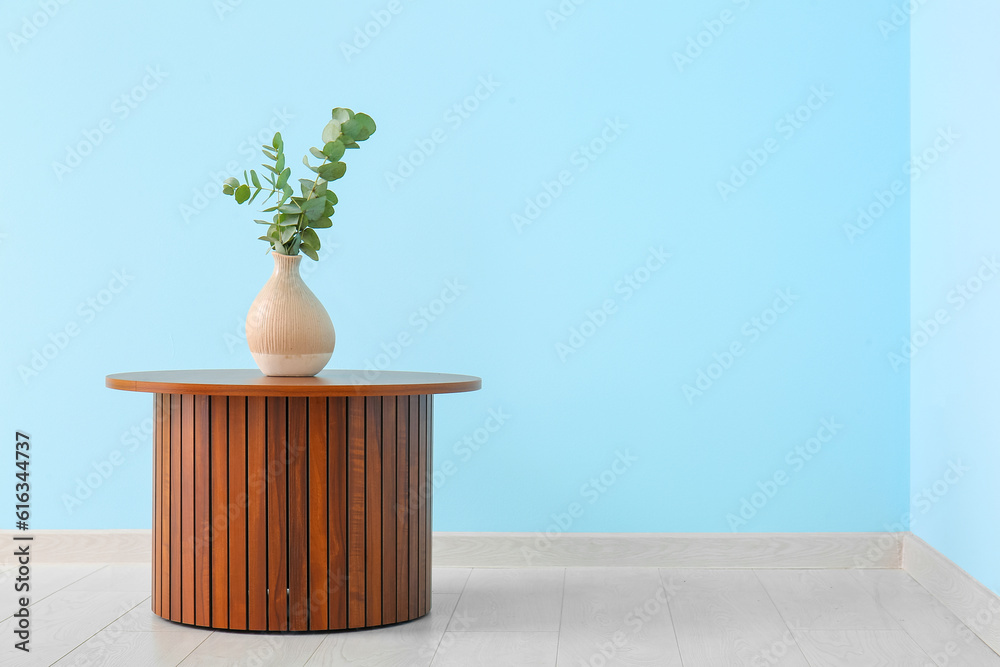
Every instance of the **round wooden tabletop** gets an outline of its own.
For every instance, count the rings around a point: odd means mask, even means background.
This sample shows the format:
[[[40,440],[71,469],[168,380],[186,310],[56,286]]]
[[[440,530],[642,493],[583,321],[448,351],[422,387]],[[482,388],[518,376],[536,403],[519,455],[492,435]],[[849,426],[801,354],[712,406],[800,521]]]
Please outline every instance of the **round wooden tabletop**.
[[[106,387],[119,390],[168,394],[247,396],[378,396],[435,394],[474,391],[481,388],[481,379],[474,376],[434,373],[390,371],[325,370],[312,377],[277,377],[265,376],[257,369],[231,369],[227,370],[172,370],[111,374],[106,377]]]

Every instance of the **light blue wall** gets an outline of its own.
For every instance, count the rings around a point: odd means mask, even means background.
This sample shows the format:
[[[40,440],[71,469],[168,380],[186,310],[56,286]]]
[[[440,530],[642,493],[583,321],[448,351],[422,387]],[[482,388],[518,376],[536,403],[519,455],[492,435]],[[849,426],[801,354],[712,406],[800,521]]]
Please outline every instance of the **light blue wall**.
[[[56,4],[50,19],[33,0],[3,4],[3,31],[30,34],[0,47],[3,210],[0,253],[4,282],[2,423],[5,442],[18,427],[32,434],[35,528],[138,528],[150,525],[150,397],[104,389],[105,373],[166,368],[253,367],[239,330],[247,308],[272,268],[249,211],[216,194],[227,165],[252,167],[250,146],[280,125],[291,156],[314,144],[332,106],[368,111],[379,123],[379,132],[350,159],[333,230],[322,237],[330,251],[305,278],[332,314],[339,335],[332,365],[480,374],[483,391],[437,399],[435,529],[455,531],[870,531],[900,521],[908,508],[909,367],[891,368],[885,356],[908,331],[908,200],[901,194],[878,215],[878,194],[903,177],[909,147],[907,30],[880,31],[894,3],[657,2],[347,3],[232,1],[202,2]],[[67,173],[57,175],[53,165],[89,136],[97,146]],[[419,314],[455,282],[461,294],[431,321]],[[50,353],[37,375],[21,376],[36,351]],[[89,477],[95,488],[76,506],[64,504]],[[399,183],[388,177],[403,161],[421,163]],[[104,480],[95,472],[117,449],[121,461]],[[870,206],[877,213],[868,229],[848,227]],[[493,434],[483,430],[492,410],[509,415]],[[48,347],[69,324],[79,328],[62,348]],[[367,30],[377,34],[351,52],[341,47]],[[404,332],[414,341],[390,357],[393,341]],[[0,475],[0,497],[11,498],[7,473]],[[571,522],[562,517],[575,502],[583,509]]]
[[[912,147],[915,154],[932,149],[937,128],[950,127],[957,136],[952,147],[939,158],[914,185],[912,200],[912,328],[915,338],[925,328],[935,333],[920,338],[912,361],[911,416],[911,489],[914,532],[992,589],[1000,592],[1000,531],[996,530],[1000,499],[997,482],[1000,471],[1000,382],[1000,352],[996,344],[1000,319],[1000,228],[997,224],[997,156],[1000,151],[1000,99],[995,91],[1000,49],[995,37],[1000,27],[1000,6],[980,0],[966,3],[928,3],[912,20]],[[935,331],[934,313],[943,314]]]

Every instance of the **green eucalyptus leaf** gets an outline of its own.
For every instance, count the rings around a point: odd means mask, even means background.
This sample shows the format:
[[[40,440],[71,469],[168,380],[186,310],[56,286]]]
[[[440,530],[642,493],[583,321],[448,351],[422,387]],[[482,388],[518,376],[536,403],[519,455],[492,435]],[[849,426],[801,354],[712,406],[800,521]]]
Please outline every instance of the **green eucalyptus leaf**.
[[[278,210],[282,213],[294,215],[297,215],[302,212],[301,208],[295,204],[289,203],[285,203],[280,206]]]
[[[364,129],[364,127],[360,121],[354,118],[341,125],[341,133],[351,137],[355,137],[361,133]]]
[[[341,132],[341,123],[336,120],[331,120],[324,128],[322,134],[322,139],[325,144],[337,139]]]
[[[305,203],[302,209],[305,213],[309,221],[314,221],[323,216],[326,202],[325,198],[314,198]]]
[[[359,144],[354,141],[345,144],[345,148],[350,149],[358,149],[360,148]]]
[[[307,228],[301,232],[301,237],[303,244],[307,245],[314,250],[319,250],[321,247],[319,238],[316,232],[311,228]]]
[[[279,172],[285,169],[285,159],[284,154],[280,154],[276,161],[275,167]]]
[[[297,236],[292,239],[292,240],[288,250],[288,254],[293,256],[298,254],[300,249],[301,239]]]
[[[223,182],[224,186],[229,186],[234,189],[238,187],[240,183],[237,178],[233,177],[228,177]]]
[[[314,221],[310,222],[310,226],[317,229],[326,228],[332,227],[332,220],[327,216],[323,216]]]
[[[280,171],[274,168],[273,166],[265,164],[260,165],[264,167],[267,169],[271,172],[276,175],[280,175]]]
[[[297,230],[295,226],[289,227],[282,227],[280,233],[280,242],[283,244],[287,244],[292,238],[296,234]]]
[[[346,172],[346,163],[338,161],[324,165],[319,169],[319,175],[327,181],[333,181],[342,177]]]
[[[302,253],[309,257],[314,261],[318,261],[319,257],[315,250],[304,245],[300,247]]]
[[[309,151],[316,158],[321,160],[325,160],[326,158],[321,149],[314,147],[310,147]]]
[[[281,173],[276,183],[276,189],[283,189],[291,174],[290,168],[285,168]]]
[[[269,158],[273,160],[277,160],[277,155],[272,152],[262,148],[262,152]]]
[[[262,187],[259,179],[257,174],[254,170],[250,170],[251,179],[255,187],[260,188]]]
[[[327,160],[334,161],[339,160],[343,155],[345,151],[344,145],[340,140],[335,140],[326,143],[322,149],[322,153]]]
[[[355,116],[355,118],[367,131],[368,136],[375,133],[376,129],[375,121],[368,115],[364,113],[360,113]]]
[[[354,117],[354,113],[350,109],[338,107],[332,110],[332,118],[339,123],[343,123],[349,121]]]
[[[258,219],[255,219],[254,222],[259,224],[270,225],[272,224],[270,222]]]
[[[285,247],[282,243],[278,242],[273,242],[273,251],[282,254],[288,254],[285,249]]]
[[[339,203],[337,196],[332,190],[328,190],[325,195],[326,199],[332,204],[335,205]]]
[[[245,202],[249,199],[250,195],[250,187],[244,184],[239,186],[234,193],[237,203],[241,204]]]
[[[272,143],[275,149],[281,149],[283,145],[283,141],[280,132],[276,132],[272,140]]]
[[[324,210],[323,215],[326,217],[331,217],[334,213],[334,204],[324,198]]]

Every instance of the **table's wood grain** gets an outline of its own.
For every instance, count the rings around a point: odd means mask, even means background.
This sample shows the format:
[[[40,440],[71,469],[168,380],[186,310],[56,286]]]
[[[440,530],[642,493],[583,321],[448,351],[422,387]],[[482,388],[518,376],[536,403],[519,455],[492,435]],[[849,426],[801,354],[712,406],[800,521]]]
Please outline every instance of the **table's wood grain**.
[[[269,377],[254,369],[229,369],[225,370],[168,370],[111,374],[106,377],[106,387],[119,390],[167,394],[199,395],[301,397],[425,395],[474,391],[481,388],[481,379],[475,376],[421,372],[342,370],[325,370],[313,377]]]
[[[186,624],[223,629],[279,632],[374,627],[419,618],[430,610],[432,432],[433,394],[479,389],[479,377],[424,373],[382,373],[379,384],[352,384],[352,371],[330,371],[317,378],[267,378],[254,371],[163,371],[109,375],[107,387],[154,393],[154,559],[152,609],[158,616]]]

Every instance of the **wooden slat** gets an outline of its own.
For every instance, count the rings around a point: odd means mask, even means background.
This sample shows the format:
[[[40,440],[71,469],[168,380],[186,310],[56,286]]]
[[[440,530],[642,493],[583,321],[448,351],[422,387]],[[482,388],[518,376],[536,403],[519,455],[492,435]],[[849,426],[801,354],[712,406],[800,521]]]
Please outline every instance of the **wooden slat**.
[[[169,619],[181,622],[182,616],[182,488],[181,461],[182,401],[180,395],[172,394],[170,398],[170,447],[171,451],[170,506],[170,547],[171,551],[170,564],[170,610]]]
[[[194,541],[196,533],[194,500],[195,490],[194,464],[195,396],[184,394],[181,398],[182,405],[181,442],[181,512],[182,540],[181,587],[182,609],[181,622],[195,624],[195,574]]]
[[[381,576],[381,540],[382,534],[381,517],[382,511],[381,504],[381,406],[382,400],[378,397],[366,397],[366,454],[365,458],[366,474],[366,542],[367,548],[365,565],[367,582],[366,587],[366,625],[371,626],[381,624],[382,581]]]
[[[211,625],[211,562],[210,461],[210,397],[195,395],[195,463],[193,472],[195,481],[195,532],[194,536],[195,624],[205,626]]]
[[[267,567],[268,597],[268,631],[288,631],[288,615],[287,508],[287,398],[272,398],[267,399]]]
[[[419,396],[409,396],[409,425],[407,433],[409,459],[408,510],[409,538],[409,549],[408,600],[410,618],[416,618],[419,614],[418,574],[420,525],[419,524],[419,446],[418,429],[420,415],[419,408]]]
[[[228,556],[229,612],[229,628],[247,630],[247,511],[247,468],[246,464],[247,450],[246,415],[247,397],[234,396],[228,398],[228,463],[229,483],[228,490],[229,542]]]
[[[327,451],[328,407],[326,398],[308,398],[308,513],[309,553],[308,558],[309,580],[309,630],[329,629],[328,496],[327,484],[328,472]]]
[[[211,569],[212,593],[211,624],[216,627],[230,627],[229,618],[229,597],[228,584],[229,580],[228,513],[229,508],[228,495],[228,435],[229,397],[214,396],[210,398],[211,496]]]
[[[348,627],[348,556],[349,552],[348,531],[349,508],[348,503],[348,399],[341,397],[328,398],[328,422],[328,516],[329,628],[339,629]],[[363,617],[363,612],[358,615]]]
[[[267,519],[267,504],[266,445],[267,441],[266,420],[266,399],[262,397],[249,397],[247,404],[247,461],[248,477],[247,528],[248,592],[248,630],[267,630]]]
[[[160,469],[161,463],[160,459],[162,448],[162,394],[156,393],[154,398],[153,446],[152,461],[152,479],[153,497],[152,520],[153,543],[152,548],[151,608],[154,613],[161,614],[160,607],[160,547],[161,543],[160,526],[161,505],[162,499],[161,495],[160,480],[164,472]]]
[[[382,410],[381,445],[382,451],[382,573],[382,623],[393,623],[397,621],[396,601],[397,597],[396,584],[396,460],[397,456],[396,435],[396,398],[390,396],[381,398]]]
[[[397,474],[396,489],[396,570],[397,594],[396,607],[398,620],[409,619],[408,586],[409,562],[408,509],[409,498],[408,493],[408,456],[407,439],[409,412],[409,397],[398,397],[397,402],[396,443],[395,447],[397,457],[396,470]]]
[[[364,627],[366,616],[365,544],[365,397],[352,397],[348,399],[348,461],[347,478],[348,496],[347,501],[348,523],[348,575],[349,594],[348,627],[353,628]]]
[[[287,554],[289,599],[289,631],[304,631],[309,629],[309,597],[308,574],[309,559],[308,530],[308,458],[308,398],[291,396],[288,400],[288,440],[287,444],[288,478],[287,500],[288,504],[288,550]]]
[[[171,495],[170,491],[171,475],[171,438],[170,434],[171,416],[170,410],[171,396],[161,394],[160,409],[161,449],[160,456],[162,476],[158,484],[161,498],[159,524],[160,522],[160,597],[159,614],[164,617],[170,617],[170,601],[171,527]]]
[[[425,424],[426,434],[426,473],[424,478],[426,493],[425,497],[426,511],[426,545],[423,553],[425,560],[424,570],[425,592],[425,602],[423,613],[426,614],[430,612],[432,601],[432,549],[433,531],[432,526],[433,506],[433,395],[426,395],[426,420]]]
[[[418,515],[419,529],[418,562],[418,614],[422,615],[426,613],[428,601],[427,589],[428,581],[427,573],[429,544],[428,519],[428,506],[429,488],[427,484],[428,475],[427,436],[427,396],[422,394],[419,398],[418,437],[419,461],[419,504]]]

